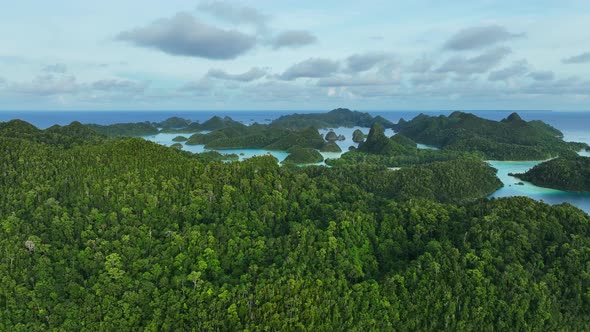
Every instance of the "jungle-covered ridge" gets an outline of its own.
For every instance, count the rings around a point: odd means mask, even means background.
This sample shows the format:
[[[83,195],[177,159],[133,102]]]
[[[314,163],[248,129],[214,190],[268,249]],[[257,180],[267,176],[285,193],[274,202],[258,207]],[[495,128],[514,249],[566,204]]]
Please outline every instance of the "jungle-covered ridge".
[[[590,193],[590,157],[576,156],[568,156],[554,159],[544,162],[534,167],[528,171],[522,174],[510,174],[516,177],[542,187],[546,187],[565,191],[580,192],[585,192]]]
[[[198,154],[180,151],[138,138],[108,138],[77,124],[42,131],[19,121],[0,125],[0,280],[0,330],[262,330],[585,330],[590,324],[590,277],[586,268],[590,262],[590,216],[568,204],[552,206],[526,198],[482,199],[500,185],[493,169],[477,157],[469,155],[392,170],[367,163],[334,167],[311,167],[279,166],[273,156],[256,157],[240,162],[219,162],[217,152]],[[413,146],[408,139],[397,142],[408,150]],[[367,141],[381,140],[377,130]]]
[[[573,143],[563,141],[563,134],[557,129],[541,121],[525,121],[517,113],[513,113],[500,121],[496,121],[480,118],[473,114],[456,111],[447,116],[429,116],[422,114],[409,121],[401,120],[392,128],[397,132],[410,138],[417,142],[434,146],[442,149],[480,153],[485,158],[491,160],[543,160],[561,155],[574,153],[589,146],[583,143]]]

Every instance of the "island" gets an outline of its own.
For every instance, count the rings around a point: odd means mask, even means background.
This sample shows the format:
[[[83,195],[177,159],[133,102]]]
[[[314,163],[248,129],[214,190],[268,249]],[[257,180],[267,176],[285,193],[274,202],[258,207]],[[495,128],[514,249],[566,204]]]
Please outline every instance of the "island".
[[[562,157],[544,162],[521,174],[509,174],[522,180],[530,182],[538,186],[573,192],[585,192],[590,193],[590,157],[574,156]]]
[[[353,132],[352,138],[353,142],[357,143],[361,143],[364,142],[365,138],[365,136],[363,132],[361,130],[357,129]]]
[[[299,146],[295,146],[286,151],[290,153],[282,163],[289,164],[306,164],[319,163],[324,160],[323,156],[316,150],[312,148],[304,148]]]
[[[271,125],[275,126],[291,128],[301,128],[305,127],[326,128],[349,127],[369,127],[374,123],[379,123],[387,128],[393,127],[393,123],[380,116],[373,117],[368,113],[354,111],[344,108],[338,108],[326,113],[292,114],[282,116],[272,122]]]
[[[489,194],[501,186],[495,170],[484,161],[480,150],[443,148],[439,151],[417,149],[413,132],[386,137],[383,124],[373,122],[367,140],[352,154],[366,158],[365,162],[299,167],[288,161],[281,166],[273,156],[252,157],[242,161],[229,161],[217,151],[197,154],[164,146],[139,137],[113,137],[76,122],[43,130],[18,120],[0,124],[0,274],[4,286],[0,290],[0,329],[8,331],[161,330],[262,331],[289,330],[348,331],[483,330],[585,331],[590,323],[590,308],[587,300],[590,235],[590,215],[569,204],[551,205],[524,197],[486,199]],[[195,135],[192,139],[220,147],[253,145],[289,149],[291,162],[301,155],[307,161],[318,160],[318,149],[328,144],[314,127],[243,126],[226,121],[226,127]],[[587,163],[564,153],[548,170],[587,179]],[[390,160],[408,164],[394,171],[384,165]],[[551,142],[543,151],[555,152]],[[544,125],[532,124],[549,133]]]
[[[501,121],[496,121],[480,118],[473,114],[461,112],[454,112],[447,116],[429,116],[422,114],[409,121],[400,120],[392,129],[419,143],[435,146],[440,149],[479,153],[484,159],[497,160],[538,160],[547,159],[586,148],[587,144],[579,143],[572,143],[563,141],[563,134],[558,130],[540,121],[525,121],[517,113],[513,113]]]

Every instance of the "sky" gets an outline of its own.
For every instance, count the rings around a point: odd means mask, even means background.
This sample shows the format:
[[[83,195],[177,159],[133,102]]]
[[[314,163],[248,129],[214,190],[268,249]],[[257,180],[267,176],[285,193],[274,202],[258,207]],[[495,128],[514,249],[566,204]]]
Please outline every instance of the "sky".
[[[337,1],[293,1],[259,0],[254,1],[120,0],[83,1],[69,0],[20,0],[5,2],[0,13],[0,110],[325,110],[341,107],[362,110],[545,110],[590,111],[590,0],[495,1],[491,0]]]

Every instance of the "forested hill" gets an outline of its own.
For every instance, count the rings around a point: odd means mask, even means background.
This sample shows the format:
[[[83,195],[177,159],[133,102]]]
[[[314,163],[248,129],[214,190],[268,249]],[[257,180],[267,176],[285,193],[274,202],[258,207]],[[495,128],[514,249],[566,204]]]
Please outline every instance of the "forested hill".
[[[507,160],[535,160],[546,159],[560,155],[565,155],[584,148],[587,144],[575,143],[567,143],[562,140],[563,134],[558,130],[540,121],[524,121],[518,114],[514,113],[499,122],[481,118],[469,113],[455,112],[447,116],[442,115],[435,117],[422,114],[409,121],[401,121],[392,128],[398,132],[420,143],[431,145],[450,150],[480,152],[486,159]]]
[[[590,193],[590,157],[575,156],[558,158],[539,164],[523,174],[511,174],[523,180],[528,181],[538,186],[551,188],[568,191],[581,192],[586,192]]]
[[[292,128],[312,127],[319,128],[350,127],[358,126],[361,127],[369,127],[374,123],[379,123],[387,128],[391,128],[394,124],[380,116],[374,117],[369,114],[342,108],[338,108],[326,113],[293,114],[282,116],[272,122],[271,125],[276,126]]]
[[[482,174],[491,172],[478,160],[434,164],[395,171],[368,167],[279,167],[273,157],[260,157],[241,162],[220,163],[135,138],[101,140],[97,143],[66,146],[38,140],[34,129],[21,123],[24,133],[1,131],[0,144],[0,331],[67,331],[304,330],[317,331],[468,330],[586,330],[590,323],[590,251],[590,216],[567,204],[552,206],[529,199],[471,200],[456,205],[434,202],[447,196],[480,195],[475,188],[480,175],[465,176],[473,168]]]

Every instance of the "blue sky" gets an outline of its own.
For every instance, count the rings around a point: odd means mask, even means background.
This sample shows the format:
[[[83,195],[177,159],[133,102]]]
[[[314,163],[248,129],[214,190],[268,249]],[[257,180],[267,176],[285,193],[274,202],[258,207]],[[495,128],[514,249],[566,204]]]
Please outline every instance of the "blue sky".
[[[241,110],[318,110],[345,107],[366,110],[510,109],[590,110],[590,2],[573,0],[551,1],[433,0],[401,1],[185,1],[178,0],[156,1],[49,1],[19,0],[3,6],[0,16],[0,109],[7,110],[101,110],[162,110]]]

